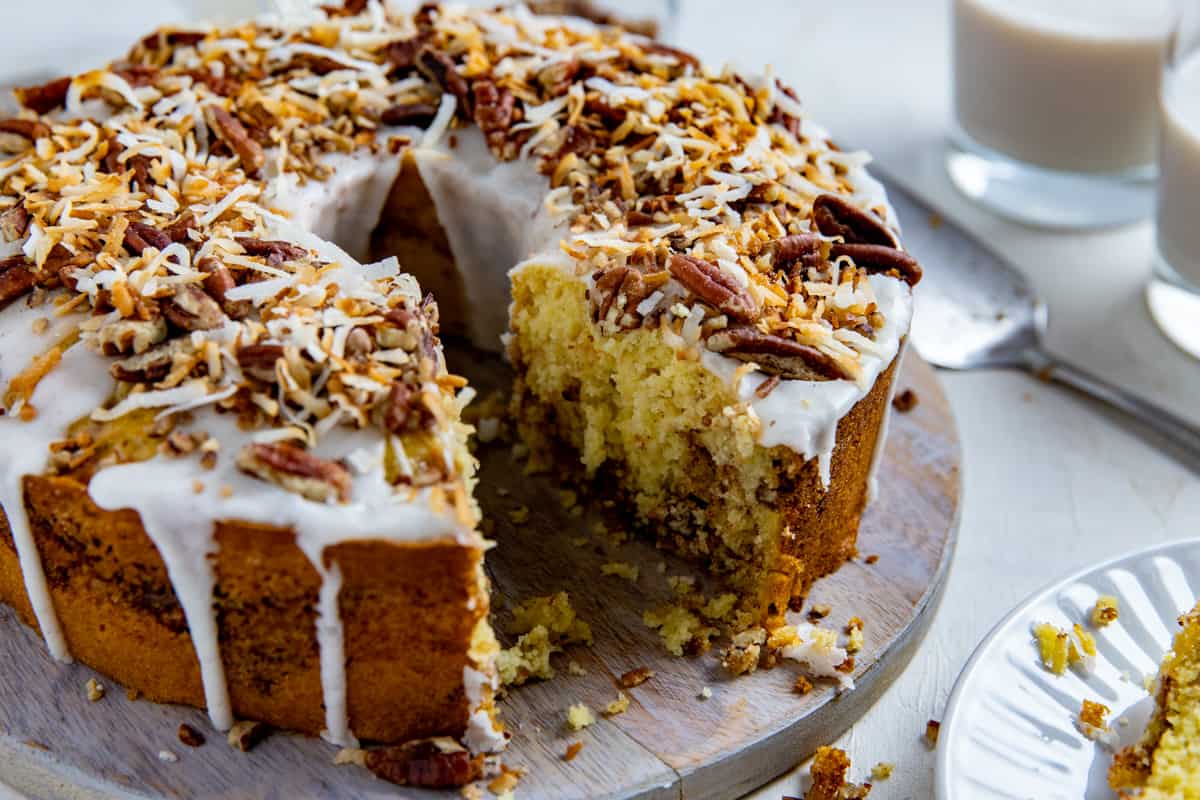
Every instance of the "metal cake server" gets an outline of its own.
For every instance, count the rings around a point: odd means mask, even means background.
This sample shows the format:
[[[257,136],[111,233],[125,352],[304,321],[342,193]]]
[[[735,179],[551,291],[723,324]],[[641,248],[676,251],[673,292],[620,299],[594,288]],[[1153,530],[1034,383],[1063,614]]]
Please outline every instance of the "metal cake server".
[[[905,245],[925,267],[924,276],[916,293],[916,308],[910,337],[922,356],[937,367],[958,370],[981,368],[1016,368],[1026,370],[1040,379],[1058,382],[1120,410],[1151,430],[1182,455],[1192,468],[1200,472],[1200,427],[1159,406],[1047,353],[1042,340],[1048,317],[1047,307],[1036,295],[1024,276],[969,232],[948,221],[936,227],[925,223],[935,211],[894,181],[875,173],[887,186],[888,195],[904,228]]]

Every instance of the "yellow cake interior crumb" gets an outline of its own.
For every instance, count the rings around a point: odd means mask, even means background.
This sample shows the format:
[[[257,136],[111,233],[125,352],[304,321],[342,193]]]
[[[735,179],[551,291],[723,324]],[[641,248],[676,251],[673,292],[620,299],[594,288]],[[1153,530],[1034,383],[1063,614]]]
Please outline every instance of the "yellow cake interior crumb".
[[[584,704],[580,703],[571,705],[568,709],[567,714],[567,723],[570,728],[577,731],[589,726],[595,723],[595,716],[589,707]]]
[[[1119,613],[1119,603],[1116,597],[1108,595],[1103,595],[1098,598],[1095,605],[1092,610],[1090,618],[1092,625],[1097,628],[1105,626],[1117,620]]]

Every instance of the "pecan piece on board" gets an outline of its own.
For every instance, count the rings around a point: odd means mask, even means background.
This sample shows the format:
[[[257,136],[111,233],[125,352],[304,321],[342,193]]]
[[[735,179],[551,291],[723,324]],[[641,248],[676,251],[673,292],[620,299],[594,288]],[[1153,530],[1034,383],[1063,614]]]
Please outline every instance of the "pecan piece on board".
[[[813,202],[812,217],[815,227],[826,236],[840,236],[845,244],[873,244],[896,248],[898,243],[893,233],[875,214],[862,210],[845,199],[836,195],[825,194],[817,197]]]
[[[439,738],[412,742],[369,750],[365,758],[365,766],[379,778],[396,784],[430,788],[445,788],[461,786],[480,778],[483,763],[452,740]]]
[[[383,411],[383,425],[389,431],[397,435],[407,432],[415,432],[426,428],[435,420],[426,406],[419,390],[398,379],[394,382],[384,402]]]
[[[493,149],[497,148],[503,144],[504,138],[512,124],[515,110],[515,99],[511,91],[506,88],[499,87],[491,80],[479,80],[474,83],[473,93],[474,116],[478,126]]]
[[[427,103],[405,103],[392,106],[381,112],[380,121],[387,125],[406,125],[415,126],[423,129],[429,127],[437,113],[437,107]]]
[[[718,265],[695,257],[675,254],[668,261],[668,268],[672,276],[695,296],[732,319],[745,322],[755,319],[759,313],[758,305],[752,296]]]
[[[179,287],[173,297],[162,304],[162,312],[169,322],[186,331],[209,330],[222,326],[228,319],[218,303],[200,287],[192,284]]]
[[[28,263],[23,255],[16,255],[0,260],[0,309],[4,308],[33,289],[37,281],[36,275],[29,267]]]
[[[910,286],[915,286],[922,279],[923,271],[916,259],[904,251],[893,247],[868,244],[835,244],[831,246],[830,255],[833,259],[844,255],[851,258],[858,267],[872,274],[894,271]]]
[[[813,347],[778,336],[763,333],[753,326],[736,326],[716,331],[708,337],[706,344],[709,349],[740,360],[759,364],[763,372],[789,379],[817,380],[824,379],[839,379],[847,377],[832,358]]]
[[[241,236],[234,239],[242,246],[246,253],[253,256],[265,257],[270,265],[277,266],[286,261],[301,259],[308,255],[308,251],[301,247],[284,241],[276,240],[265,240],[252,237]]]
[[[242,471],[318,502],[349,501],[352,485],[349,471],[339,463],[317,457],[303,449],[291,444],[278,442],[274,443],[252,443],[243,448],[237,458],[237,465]]]
[[[14,94],[21,105],[39,114],[46,114],[59,107],[64,105],[72,81],[72,77],[60,77],[44,84],[14,89]]]
[[[211,127],[218,138],[222,141],[238,156],[247,175],[257,178],[265,162],[265,153],[261,145],[252,139],[241,122],[222,107],[214,103],[205,107]]]

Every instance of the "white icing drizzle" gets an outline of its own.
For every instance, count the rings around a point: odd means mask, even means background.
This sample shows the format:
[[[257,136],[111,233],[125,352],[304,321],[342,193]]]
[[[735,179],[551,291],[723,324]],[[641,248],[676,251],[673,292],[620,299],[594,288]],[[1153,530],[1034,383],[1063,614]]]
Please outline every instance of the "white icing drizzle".
[[[868,474],[867,494],[865,500],[864,507],[874,502],[878,492],[877,474],[882,462],[886,447],[886,441],[890,431],[890,425],[894,411],[892,402],[896,394],[907,348],[903,341],[896,357],[897,363],[885,402],[882,422],[877,437]]]

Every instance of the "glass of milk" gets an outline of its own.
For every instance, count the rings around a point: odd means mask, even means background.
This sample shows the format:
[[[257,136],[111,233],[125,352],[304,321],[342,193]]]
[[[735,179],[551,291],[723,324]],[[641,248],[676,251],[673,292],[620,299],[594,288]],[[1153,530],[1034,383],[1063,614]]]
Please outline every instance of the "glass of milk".
[[[1159,169],[1161,176],[1157,197],[1156,230],[1157,251],[1153,278],[1147,288],[1147,300],[1152,316],[1170,339],[1195,357],[1200,358],[1200,0],[1180,0],[1174,31],[1168,49],[1159,109],[1160,123]]]
[[[967,196],[1010,218],[1044,227],[1083,228],[1123,224],[1151,216],[1153,208],[1159,89],[1173,16],[1171,0],[953,0],[953,42],[954,120],[946,163],[951,179]]]

